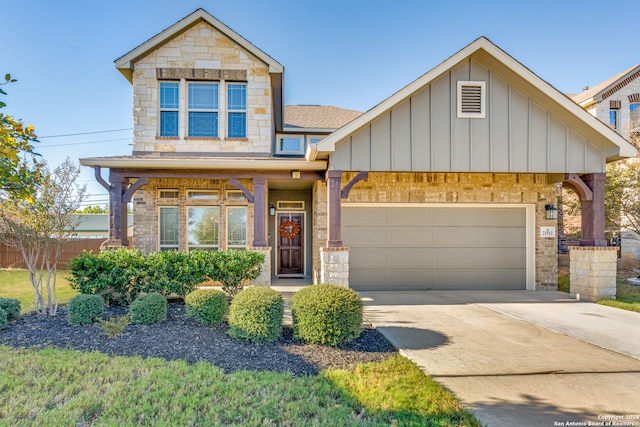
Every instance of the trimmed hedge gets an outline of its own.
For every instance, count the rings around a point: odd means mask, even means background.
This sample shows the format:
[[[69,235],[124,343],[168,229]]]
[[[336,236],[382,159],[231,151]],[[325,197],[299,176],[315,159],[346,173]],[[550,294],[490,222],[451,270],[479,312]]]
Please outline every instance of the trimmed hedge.
[[[240,291],[235,297],[230,305],[228,319],[229,329],[228,334],[235,338],[255,343],[270,342],[277,340],[282,335],[282,323],[284,308],[283,298],[280,293],[270,288],[260,287],[252,287]]]
[[[194,290],[197,285],[208,280],[219,281],[223,284],[223,290],[234,296],[248,281],[253,280],[259,276],[265,255],[259,252],[246,250],[208,251],[195,250],[190,252],[168,251],[154,253],[146,255],[136,249],[119,248],[114,250],[106,250],[97,254],[85,253],[74,258],[68,263],[71,274],[69,281],[72,288],[84,294],[101,294],[108,303],[130,304],[140,293],[150,293],[155,292],[165,295],[174,294],[183,297]]]
[[[99,295],[81,294],[72,298],[67,305],[68,311],[67,321],[71,325],[79,326],[91,324],[97,320],[102,319],[104,310],[104,299]]]
[[[151,324],[158,323],[166,319],[167,315],[167,301],[166,297],[158,293],[154,292],[153,293],[145,294],[139,297],[130,305],[129,312],[131,323],[138,324]]]
[[[201,323],[209,325],[215,325],[223,322],[228,310],[227,296],[222,291],[210,289],[198,289],[186,295],[185,300],[186,309],[188,313]]]
[[[18,299],[8,298],[0,298],[0,309],[4,310],[7,318],[7,322],[10,322],[19,319],[20,315],[20,307],[21,303]]]
[[[316,284],[303,289],[294,294],[291,301],[291,309],[293,320],[294,336],[307,343],[337,346],[351,341],[360,335],[363,316],[363,306],[358,294],[354,290],[331,284]]]
[[[4,309],[0,308],[0,328],[4,327],[8,322],[7,315],[6,311]]]

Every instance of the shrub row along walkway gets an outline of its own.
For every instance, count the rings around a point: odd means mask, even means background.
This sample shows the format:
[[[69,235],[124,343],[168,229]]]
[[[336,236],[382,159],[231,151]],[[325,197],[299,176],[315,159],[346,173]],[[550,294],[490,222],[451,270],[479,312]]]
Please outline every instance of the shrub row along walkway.
[[[206,360],[230,373],[240,370],[264,370],[280,372],[289,371],[295,375],[314,375],[324,368],[346,368],[356,364],[383,360],[397,352],[375,329],[365,328],[359,338],[338,348],[316,345],[306,345],[294,340],[291,326],[284,326],[282,337],[274,343],[262,344],[251,344],[236,340],[227,335],[227,326],[208,327],[198,323],[187,314],[183,303],[171,302],[168,307],[167,319],[157,324],[149,325],[129,325],[118,338],[109,338],[96,325],[80,326],[67,325],[67,308],[62,307],[58,316],[40,316],[34,313],[27,314],[0,330],[0,344],[16,347],[39,348],[47,347],[66,348],[83,351],[96,351],[111,355],[153,357],[158,357],[170,360],[182,359],[190,363]],[[104,318],[121,316],[127,313],[127,307],[106,307]]]

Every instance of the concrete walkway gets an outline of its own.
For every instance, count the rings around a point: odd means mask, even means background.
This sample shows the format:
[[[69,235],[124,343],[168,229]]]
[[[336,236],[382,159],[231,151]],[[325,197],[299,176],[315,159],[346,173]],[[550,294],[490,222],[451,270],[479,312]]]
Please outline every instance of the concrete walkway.
[[[428,291],[424,292],[361,292],[365,307],[365,316],[406,356],[415,362],[423,371],[448,388],[484,423],[490,426],[554,426],[606,421],[601,417],[615,415],[640,415],[640,314],[570,299],[565,293],[520,291]],[[640,419],[630,420],[640,427]]]

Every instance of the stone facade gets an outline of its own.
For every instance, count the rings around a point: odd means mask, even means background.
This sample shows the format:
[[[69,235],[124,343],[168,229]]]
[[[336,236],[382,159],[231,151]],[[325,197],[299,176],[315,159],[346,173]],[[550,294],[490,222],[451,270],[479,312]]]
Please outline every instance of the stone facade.
[[[323,247],[319,248],[320,258],[320,283],[334,284],[349,288],[349,249],[344,247],[339,248],[331,247],[332,248]]]
[[[616,291],[617,255],[617,248],[613,247],[571,247],[569,251],[570,259],[570,293],[571,297],[593,301],[598,301],[604,299],[616,299]]]
[[[628,139],[630,135],[630,126],[634,125],[634,127],[640,126],[640,124],[635,124],[630,123],[630,102],[629,97],[635,94],[640,94],[640,77],[637,77],[626,85],[622,87],[603,100],[595,104],[595,108],[587,110],[592,114],[606,124],[610,123],[609,113],[611,110],[611,101],[619,101],[620,108],[617,109],[618,123],[616,130],[619,134]]]
[[[179,220],[179,250],[187,250],[187,232],[186,227],[188,206],[220,206],[219,240],[221,249],[226,249],[226,208],[230,206],[247,206],[247,246],[253,241],[253,204],[242,200],[230,200],[227,196],[227,191],[238,191],[238,189],[230,185],[227,180],[201,179],[150,179],[148,184],[136,192],[133,199],[133,246],[148,253],[157,251],[159,247],[158,242],[159,206],[176,206],[180,207]],[[216,190],[218,194],[218,201],[200,200],[192,200],[187,198],[187,190]],[[158,199],[158,189],[177,189],[180,196],[176,199]],[[253,186],[251,180],[239,180],[249,191],[253,191]]]
[[[136,62],[133,74],[133,92],[134,152],[245,152],[270,154],[273,130],[272,119],[272,100],[270,76],[268,65],[252,55],[215,28],[202,21],[176,37],[152,53]],[[179,137],[159,137],[159,71],[168,69],[210,70],[212,81],[219,81],[219,137],[187,137],[185,114],[181,118],[179,128]],[[247,87],[247,139],[226,138],[226,96],[225,73],[215,72],[220,70],[245,71]],[[180,111],[186,111],[186,79],[182,78],[180,90]],[[235,75],[241,73],[229,73]]]
[[[535,230],[541,226],[556,226],[556,221],[545,219],[545,204],[555,203],[556,185],[549,183],[546,174],[449,173],[417,173],[371,172],[366,180],[359,182],[352,188],[348,198],[342,200],[343,205],[349,203],[481,203],[523,204],[535,205]],[[557,238],[541,238],[540,233],[536,231],[535,246],[535,277],[537,290],[557,289]],[[315,213],[314,218],[314,271],[321,271],[319,247],[326,246],[326,184],[318,183],[314,188]],[[342,186],[346,185],[358,173],[354,172],[344,172],[342,179]]]
[[[258,278],[250,282],[250,286],[258,286],[267,287],[271,286],[271,253],[272,247],[260,247],[258,248],[254,247],[249,250],[260,252],[264,254],[265,258],[263,263],[261,267],[261,272]]]

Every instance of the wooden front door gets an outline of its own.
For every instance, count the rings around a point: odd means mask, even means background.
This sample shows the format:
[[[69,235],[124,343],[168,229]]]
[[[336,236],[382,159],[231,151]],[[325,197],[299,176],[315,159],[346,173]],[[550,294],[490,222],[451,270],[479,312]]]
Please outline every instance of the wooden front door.
[[[277,219],[278,247],[278,275],[304,275],[304,270],[304,213],[278,213]]]

